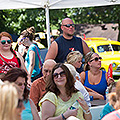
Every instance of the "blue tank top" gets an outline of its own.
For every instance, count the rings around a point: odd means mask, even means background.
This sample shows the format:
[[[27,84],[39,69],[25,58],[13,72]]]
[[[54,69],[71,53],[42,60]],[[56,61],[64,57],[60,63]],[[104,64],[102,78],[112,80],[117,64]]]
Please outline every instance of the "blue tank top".
[[[23,110],[21,116],[22,120],[33,120],[33,117],[30,104],[30,103],[29,99],[27,103],[25,101],[23,102],[24,104],[25,109]]]
[[[40,64],[39,58],[38,58],[37,50],[38,50],[38,52],[41,59],[41,53],[40,53],[40,50],[37,44],[31,44],[28,50],[25,60],[26,60],[26,68],[27,68],[27,70],[29,70],[29,65],[30,65],[29,53],[31,50],[35,52],[35,65],[34,65],[34,68],[32,72],[32,74],[31,77],[34,77],[37,76],[40,73],[41,70],[40,70],[39,65]],[[42,58],[41,61],[42,61]],[[38,49],[36,50],[36,49]]]
[[[55,59],[56,62],[59,63],[64,63],[69,52],[74,51],[80,51],[83,55],[83,49],[82,42],[81,38],[80,38],[73,36],[73,38],[68,40],[69,39],[66,39],[62,36],[58,37],[55,41],[57,42],[58,46],[58,53]]]
[[[85,77],[84,86],[85,86],[92,89],[93,90],[99,93],[100,95],[101,93],[104,97],[104,99],[106,99],[105,92],[107,88],[107,82],[105,74],[107,72],[103,71],[102,70],[102,75],[101,79],[99,83],[95,85],[90,84],[88,80],[88,71],[85,72]]]
[[[64,63],[66,60],[67,55],[72,51],[77,51],[81,52],[82,55],[83,53],[82,39],[78,37],[73,36],[73,38],[68,40],[69,39],[66,39],[62,36],[58,37],[55,41],[57,42],[58,46],[58,53],[55,59],[56,62],[59,63]],[[79,73],[83,71],[82,65],[81,68],[77,68],[77,70]]]

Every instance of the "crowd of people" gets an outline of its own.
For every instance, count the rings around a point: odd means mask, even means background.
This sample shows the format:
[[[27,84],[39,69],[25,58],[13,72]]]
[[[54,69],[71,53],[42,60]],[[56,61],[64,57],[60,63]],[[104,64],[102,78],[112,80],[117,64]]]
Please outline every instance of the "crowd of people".
[[[92,115],[90,109],[91,105],[90,100],[91,95],[95,101],[97,99],[102,100],[108,100],[101,114],[100,115],[100,119],[105,120],[110,119],[111,116],[117,119],[120,114],[119,110],[120,108],[119,97],[120,99],[120,82],[115,83],[113,78],[107,78],[107,72],[100,70],[101,64],[101,58],[97,53],[91,52],[85,41],[81,38],[74,36],[75,27],[74,26],[74,22],[69,18],[62,19],[61,28],[64,34],[52,41],[47,53],[44,61],[42,60],[40,50],[35,40],[35,29],[33,26],[22,31],[18,40],[18,51],[12,49],[12,38],[9,33],[5,32],[0,32],[0,107],[0,120],[92,120]],[[83,55],[85,58],[84,70],[82,62]],[[106,90],[109,85],[109,93],[106,97]]]

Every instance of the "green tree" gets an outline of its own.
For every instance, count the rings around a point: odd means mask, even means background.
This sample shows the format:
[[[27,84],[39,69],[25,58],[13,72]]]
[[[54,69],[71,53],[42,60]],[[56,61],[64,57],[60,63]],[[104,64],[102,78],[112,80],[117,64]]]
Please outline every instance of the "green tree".
[[[67,11],[67,15],[74,19],[74,21],[76,24],[80,24],[80,23],[84,24],[85,23],[92,24],[96,24],[111,23],[117,23],[119,24],[118,28],[120,32],[120,8],[119,10],[120,6],[120,5],[115,5],[113,6],[109,6],[97,7],[81,8],[68,9]],[[120,33],[118,36],[118,41],[120,41]]]
[[[82,8],[77,8],[63,9],[51,10],[50,8],[50,23],[51,29],[56,28],[56,29],[60,29],[60,25],[63,18],[68,17],[72,18],[76,24],[78,24],[82,23],[82,24],[86,23],[93,24],[112,23],[117,23],[119,24],[118,28],[120,32],[120,8],[119,10],[120,5],[115,5],[113,6],[94,7]],[[35,27],[37,32],[40,31],[44,31],[46,28],[46,21],[45,10],[41,8],[40,9],[36,8],[37,9],[25,9],[7,10],[1,10],[0,13],[0,21],[1,25],[0,28],[0,32],[3,31],[7,31],[10,33],[14,33],[18,35],[19,35],[21,31],[31,26],[33,26]],[[120,35],[119,33],[118,39],[120,42]]]
[[[8,31],[10,33],[14,33],[19,35],[21,31],[27,28],[27,27],[34,26],[36,29],[36,31],[43,31],[45,28],[45,14],[44,9],[15,9],[13,10],[1,10],[0,12],[0,16],[1,20],[0,21],[1,23],[0,32],[4,31]]]

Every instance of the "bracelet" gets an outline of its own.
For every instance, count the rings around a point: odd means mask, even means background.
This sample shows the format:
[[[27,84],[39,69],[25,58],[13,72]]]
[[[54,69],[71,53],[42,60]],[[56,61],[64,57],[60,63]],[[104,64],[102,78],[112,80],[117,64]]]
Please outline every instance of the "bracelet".
[[[65,120],[67,119],[65,117],[62,113],[61,116],[62,114],[62,119]]]
[[[90,114],[91,113],[90,110],[91,109],[85,110],[83,108],[83,112],[86,114]]]

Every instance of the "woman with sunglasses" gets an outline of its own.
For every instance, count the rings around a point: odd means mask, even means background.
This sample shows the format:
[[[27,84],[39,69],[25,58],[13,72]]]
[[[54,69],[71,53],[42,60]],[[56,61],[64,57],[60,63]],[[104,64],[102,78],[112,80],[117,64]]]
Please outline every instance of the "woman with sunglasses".
[[[20,88],[13,83],[6,82],[2,85],[0,85],[0,120],[21,120],[21,115],[22,111],[24,108],[24,107],[21,94]]]
[[[91,114],[89,108],[87,104],[84,100],[82,95],[74,86],[74,82],[75,82],[74,78],[67,67],[63,64],[61,63],[57,63],[53,68],[52,72],[50,74],[46,87],[46,93],[44,97],[41,100],[39,104],[40,104],[40,116],[42,120],[48,120],[46,119],[55,120],[64,120],[70,117],[70,116],[74,116],[80,119],[81,120],[90,120],[92,119]],[[71,106],[75,103],[76,103],[76,107],[74,106],[75,107]]]
[[[12,49],[12,47],[11,43],[13,42],[12,38],[10,34],[6,32],[1,32],[0,35],[0,76],[5,73],[11,68],[15,67],[25,69],[27,71],[25,67],[24,61],[21,55],[17,52]]]
[[[4,82],[4,81],[8,81],[12,83],[14,82],[14,83],[18,85],[22,92],[23,97],[23,101],[25,108],[26,109],[22,111],[22,116],[21,114],[22,120],[40,120],[40,117],[39,117],[37,109],[35,105],[31,99],[29,97],[29,90],[27,86],[28,85],[27,82],[28,79],[26,71],[24,69],[16,68],[11,68],[7,73],[2,76],[1,80]]]
[[[84,68],[85,72],[83,72],[80,74],[81,78],[81,81],[88,91],[90,96],[93,96],[93,99],[106,99],[105,91],[106,91],[108,85],[114,81],[114,79],[112,78],[107,79],[107,73],[104,71],[100,70],[101,64],[101,58],[102,60],[101,56],[100,58],[98,54],[93,52],[89,52],[85,57],[85,63]]]
[[[25,46],[29,46],[29,47],[25,60],[25,65],[28,71],[28,72],[31,77],[31,82],[32,82],[43,75],[41,73],[42,63],[41,56],[39,47],[38,47],[37,43],[33,42],[35,35],[35,28],[33,27],[31,27],[27,29],[22,32],[21,33],[20,37],[21,39],[21,43]]]

